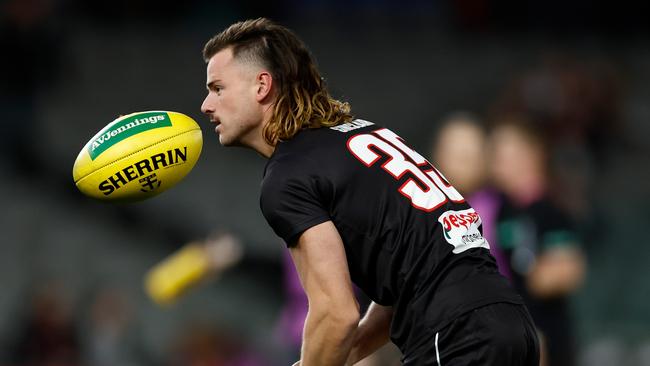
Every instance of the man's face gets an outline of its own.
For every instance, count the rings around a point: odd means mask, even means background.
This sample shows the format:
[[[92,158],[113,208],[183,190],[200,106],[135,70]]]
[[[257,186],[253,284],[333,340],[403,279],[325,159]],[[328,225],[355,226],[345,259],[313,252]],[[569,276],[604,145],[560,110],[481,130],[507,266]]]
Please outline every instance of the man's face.
[[[256,82],[257,71],[255,65],[247,64],[233,58],[231,48],[226,48],[213,56],[209,61],[207,67],[207,83],[208,93],[201,107],[202,112],[206,114],[216,126],[215,131],[219,136],[220,143],[224,146],[250,146],[253,141],[261,135],[261,131],[263,118],[262,109],[256,98],[256,93],[258,86]]]
[[[491,171],[494,182],[498,188],[509,195],[516,196],[528,190],[532,187],[538,187],[542,182],[537,181],[543,178],[544,156],[542,150],[528,142],[516,128],[507,125],[498,127],[491,133],[491,154],[492,160],[491,167]]]
[[[486,143],[484,134],[479,127],[475,126],[470,122],[460,119],[452,122],[441,130],[437,138],[437,143],[434,147],[432,155],[436,164],[444,175],[448,178],[452,185],[464,195],[468,195],[479,189],[486,179],[486,158],[485,147]]]

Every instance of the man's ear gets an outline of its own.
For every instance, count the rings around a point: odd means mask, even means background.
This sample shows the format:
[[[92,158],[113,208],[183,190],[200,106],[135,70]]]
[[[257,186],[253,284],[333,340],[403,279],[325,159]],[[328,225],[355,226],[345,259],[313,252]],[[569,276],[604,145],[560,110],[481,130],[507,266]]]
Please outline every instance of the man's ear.
[[[266,71],[263,71],[258,74],[256,79],[257,83],[256,99],[258,102],[262,102],[265,99],[271,96],[272,92],[273,82],[273,78],[270,73]]]

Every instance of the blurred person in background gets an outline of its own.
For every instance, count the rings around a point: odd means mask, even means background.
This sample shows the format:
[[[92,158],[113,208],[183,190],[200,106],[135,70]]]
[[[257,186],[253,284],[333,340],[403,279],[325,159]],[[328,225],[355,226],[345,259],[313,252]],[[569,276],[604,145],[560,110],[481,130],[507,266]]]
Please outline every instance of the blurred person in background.
[[[300,364],[307,366],[353,364],[363,359],[391,340],[402,349],[404,365],[446,364],[529,365],[538,363],[538,340],[532,321],[521,299],[499,273],[487,243],[480,233],[478,215],[424,157],[410,148],[392,131],[352,116],[349,105],[331,97],[309,51],[292,31],[261,18],[233,24],[207,42],[204,48],[207,95],[200,109],[211,119],[222,146],[245,146],[268,159],[262,182],[260,204],[267,222],[288,247],[308,298],[309,308],[305,324]],[[351,281],[356,283],[373,301],[362,320]]]
[[[488,177],[489,159],[487,145],[487,130],[477,117],[467,112],[456,112],[443,120],[435,135],[431,150],[432,161],[440,170],[454,187],[456,187],[481,217],[482,227],[482,233],[490,245],[490,252],[495,257],[500,273],[509,278],[509,268],[504,255],[498,245],[496,234],[496,220],[502,202],[502,198],[495,189],[489,186]]]
[[[614,66],[605,60],[572,56],[570,52],[554,52],[546,51],[537,64],[509,82],[492,107],[493,120],[503,116],[526,116],[527,121],[545,134],[549,144],[547,155],[553,167],[553,175],[548,183],[550,188],[548,194],[553,195],[557,192],[561,195],[555,198],[556,204],[580,224],[590,220],[593,208],[589,199],[596,171],[614,151],[629,146],[624,135],[624,125],[621,118],[624,94],[621,77]]]
[[[24,366],[76,366],[81,365],[81,346],[75,322],[73,308],[68,295],[67,289],[62,282],[48,280],[35,287],[23,318],[19,317],[22,321],[18,326],[15,337],[9,347],[8,364]]]
[[[190,321],[184,327],[173,341],[171,348],[171,356],[167,366],[269,366],[270,364],[259,357],[249,349],[241,338],[231,330],[224,329],[198,321],[194,322]]]
[[[142,350],[136,347],[133,337],[133,333],[129,332],[132,321],[132,300],[124,289],[117,286],[100,286],[92,297],[84,327],[84,336],[82,341],[84,364],[88,366],[129,366],[138,365]]]
[[[542,364],[550,366],[575,366],[576,354],[576,345],[569,306],[569,298],[582,284],[585,273],[585,263],[577,235],[566,214],[560,210],[548,197],[548,159],[546,143],[541,133],[533,126],[518,118],[508,118],[500,121],[491,132],[490,139],[491,157],[491,174],[496,187],[504,194],[505,198],[498,217],[497,231],[498,241],[508,260],[513,284],[526,301],[537,326],[542,335],[542,343],[546,349],[542,354]]]

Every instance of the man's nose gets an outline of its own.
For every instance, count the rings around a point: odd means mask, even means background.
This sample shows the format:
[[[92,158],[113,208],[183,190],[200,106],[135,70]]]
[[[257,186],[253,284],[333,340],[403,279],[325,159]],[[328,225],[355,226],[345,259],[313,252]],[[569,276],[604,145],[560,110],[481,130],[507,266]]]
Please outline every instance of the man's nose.
[[[210,104],[209,97],[210,96],[206,96],[201,106],[201,109],[202,113],[207,114],[213,113],[214,111],[214,107]]]

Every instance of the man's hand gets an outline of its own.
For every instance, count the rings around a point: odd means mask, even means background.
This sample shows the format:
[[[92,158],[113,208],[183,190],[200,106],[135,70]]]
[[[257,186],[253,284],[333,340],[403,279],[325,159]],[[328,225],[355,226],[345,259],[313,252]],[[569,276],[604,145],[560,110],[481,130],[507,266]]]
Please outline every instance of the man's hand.
[[[392,307],[379,305],[373,302],[368,309],[364,317],[359,324],[355,336],[350,354],[348,359],[345,365],[352,365],[362,360],[386,344],[390,340],[389,335],[389,330],[393,315],[393,311]]]
[[[565,296],[575,291],[583,282],[586,270],[586,262],[582,253],[578,248],[574,246],[568,247],[559,247],[548,250],[538,257],[536,262],[527,278],[527,283],[529,291],[535,296],[539,298],[549,299],[560,296]]]

